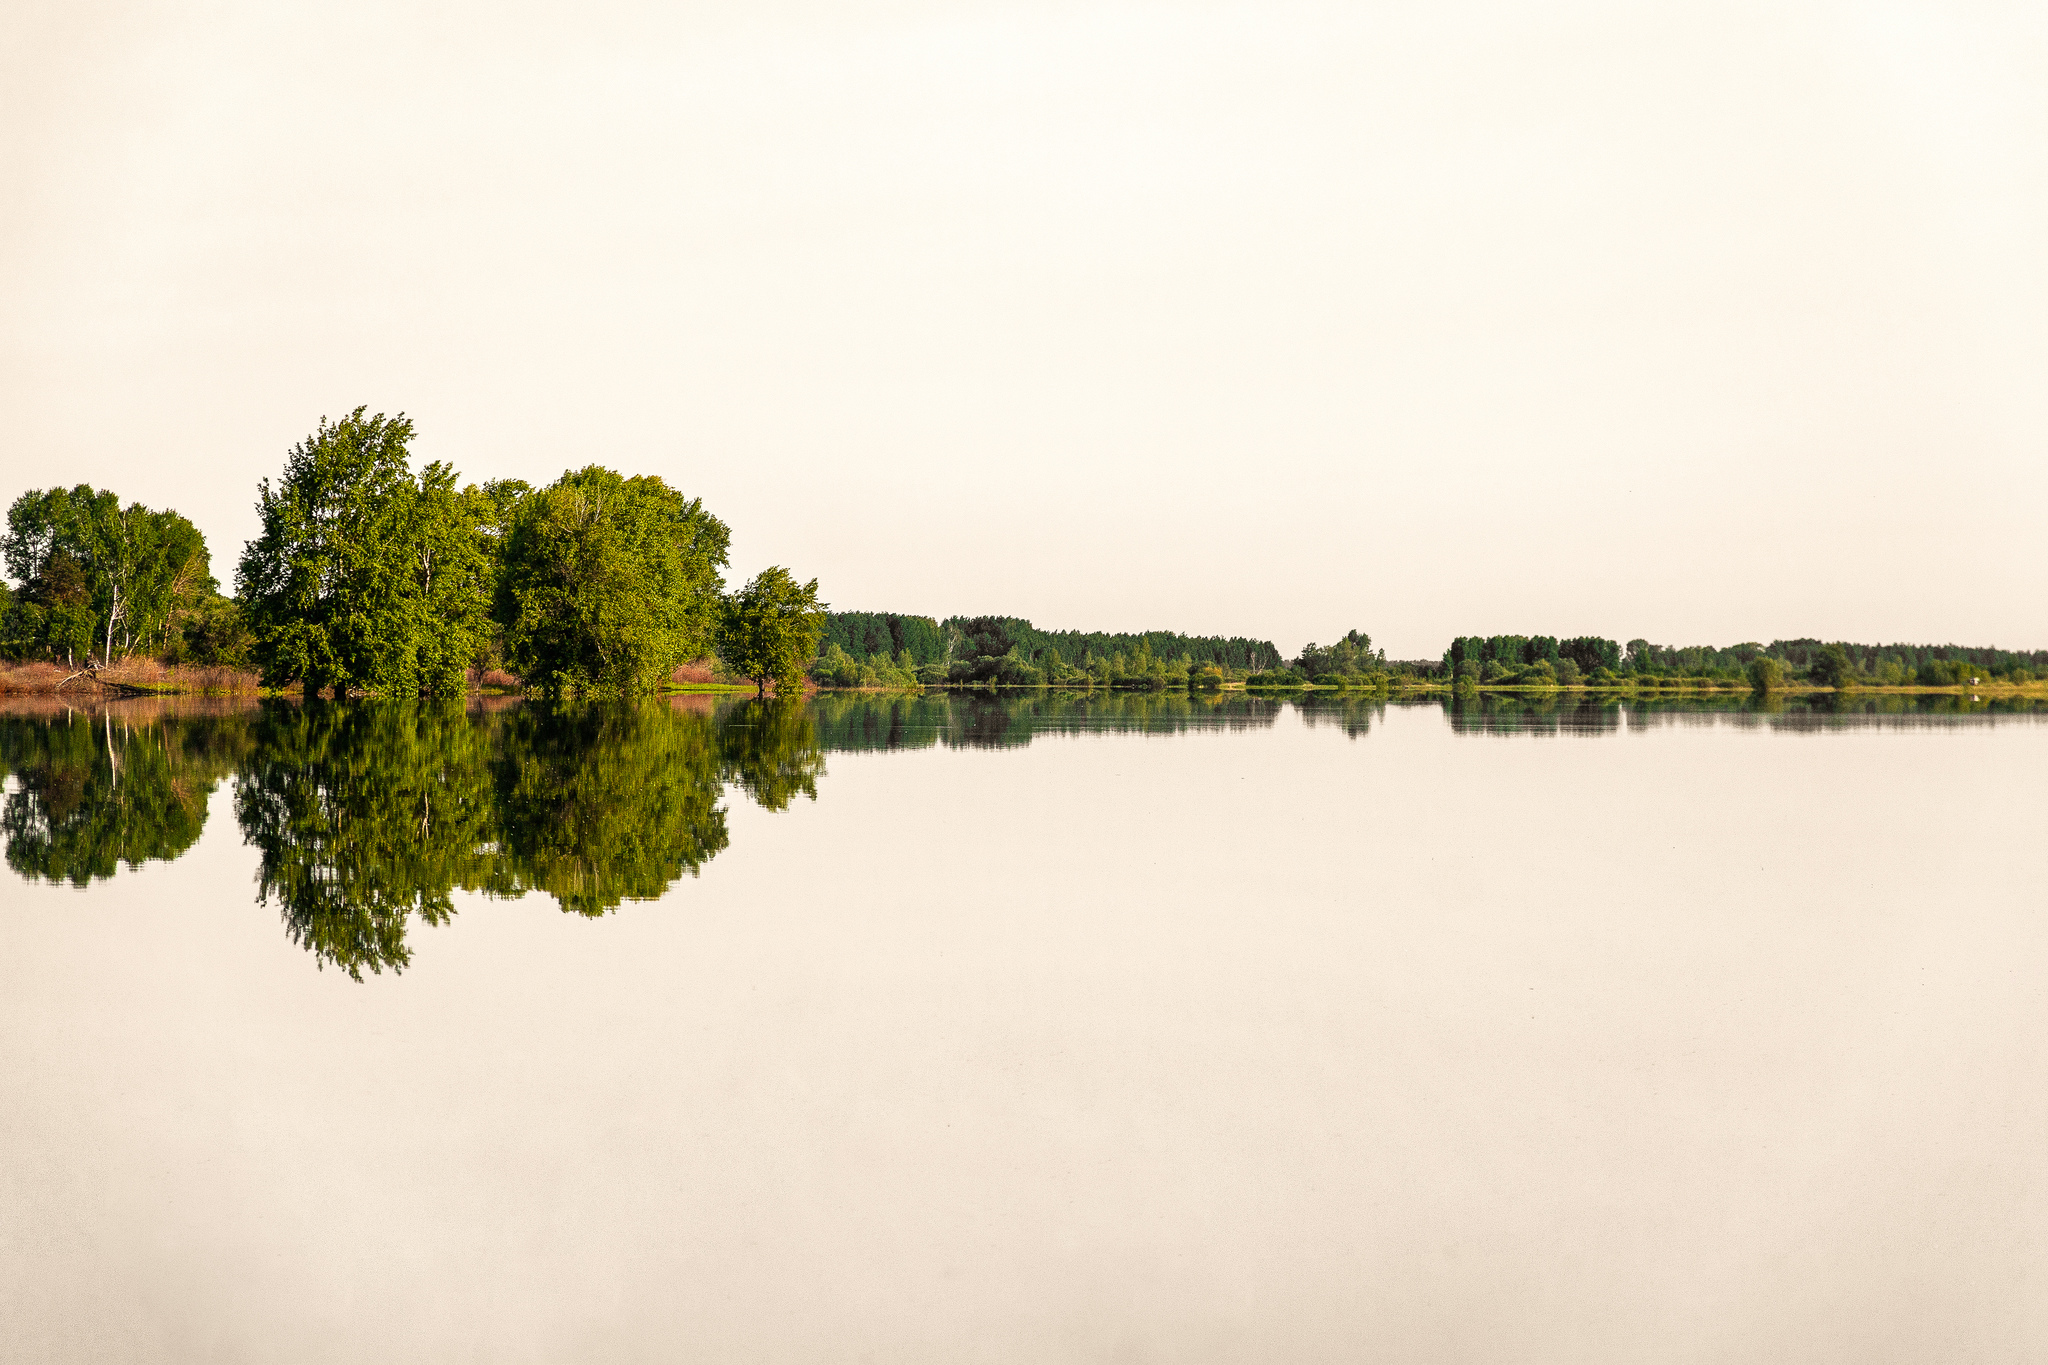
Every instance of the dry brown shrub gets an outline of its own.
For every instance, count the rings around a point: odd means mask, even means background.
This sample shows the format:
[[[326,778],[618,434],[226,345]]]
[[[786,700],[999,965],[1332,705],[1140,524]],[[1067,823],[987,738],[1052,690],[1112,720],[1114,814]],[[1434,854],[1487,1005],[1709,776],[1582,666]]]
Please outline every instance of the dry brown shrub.
[[[0,664],[0,692],[15,693],[41,693],[54,692],[59,684],[72,670],[51,663],[38,661],[24,664]]]
[[[218,694],[255,694],[261,691],[261,679],[259,673],[222,666],[190,666],[179,669],[179,685],[187,690]]]
[[[123,660],[109,667],[99,670],[98,676],[105,681],[132,686],[154,689],[166,685],[172,671],[156,659],[144,657]]]
[[[519,676],[501,668],[480,669],[472,667],[464,671],[465,686],[472,691],[484,688],[523,690],[523,682]]]
[[[167,665],[154,658],[134,657],[98,671],[98,680],[115,686],[154,691],[220,694],[257,694],[260,690],[260,676],[254,672],[221,666]],[[49,691],[73,671],[56,665],[40,663],[13,667],[10,679],[0,681],[0,690]],[[80,677],[64,690],[66,694],[95,692],[92,680]]]
[[[706,658],[677,666],[670,675],[671,681],[677,684],[707,684],[716,682],[714,661]]]

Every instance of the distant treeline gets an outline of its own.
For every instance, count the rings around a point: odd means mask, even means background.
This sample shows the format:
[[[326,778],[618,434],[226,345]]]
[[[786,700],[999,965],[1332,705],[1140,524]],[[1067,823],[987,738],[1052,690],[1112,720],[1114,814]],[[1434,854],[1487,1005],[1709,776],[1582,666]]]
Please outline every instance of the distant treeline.
[[[1220,679],[1280,665],[1282,655],[1271,642],[1238,637],[1192,636],[1166,631],[1124,633],[1040,630],[1027,619],[998,616],[954,616],[944,620],[896,613],[834,612],[828,615],[814,678],[845,686],[951,682],[965,683],[1110,685],[1154,682],[1183,685],[1206,671]]]
[[[1487,683],[1571,683],[1670,678],[1732,680],[1746,678],[1759,660],[1777,661],[1787,678],[1830,686],[1949,686],[1979,678],[2026,683],[2048,672],[2048,650],[2020,651],[1951,645],[1861,644],[1806,638],[1725,646],[1664,647],[1639,638],[1622,645],[1601,637],[1500,636],[1456,638],[1442,656],[1440,670],[1456,679]]]
[[[1827,686],[1952,686],[1973,681],[2028,682],[2048,675],[2048,652],[1947,645],[1870,645],[1805,638],[1719,647],[1656,645],[1639,637],[1624,644],[1606,637],[1527,635],[1459,636],[1437,660],[1389,660],[1364,631],[1351,630],[1329,645],[1309,644],[1289,660],[1269,641],[1157,632],[1122,634],[1040,630],[1021,618],[991,616],[946,618],[847,612],[830,614],[812,677],[827,686],[864,687],[952,683],[1013,685],[1194,687],[1242,680],[1252,686],[1291,687],[1307,683],[1352,688],[1453,681],[1502,686],[1653,685],[1661,683],[1746,685],[1767,689],[1790,683]]]

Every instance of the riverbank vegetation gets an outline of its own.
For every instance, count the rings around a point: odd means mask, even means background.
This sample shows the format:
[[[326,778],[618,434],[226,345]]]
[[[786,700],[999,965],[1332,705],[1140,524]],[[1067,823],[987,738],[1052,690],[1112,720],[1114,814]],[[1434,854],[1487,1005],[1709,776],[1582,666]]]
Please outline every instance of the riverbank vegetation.
[[[727,592],[729,529],[715,514],[660,479],[586,465],[539,489],[515,478],[467,484],[443,461],[411,467],[412,421],[357,409],[293,446],[278,477],[257,486],[258,533],[237,557],[233,596],[221,592],[203,535],[177,511],[148,508],[88,486],[30,490],[8,509],[0,603],[0,691],[265,691],[307,695],[445,696],[481,690],[619,696],[697,688],[917,690],[932,687],[1169,691],[1359,691],[1465,690],[1726,691],[2025,688],[2048,685],[2048,650],[1784,640],[1716,647],[1539,635],[1456,636],[1438,659],[1391,660],[1359,629],[1286,658],[1272,642],[1247,637],[1041,629],[1026,618],[828,611],[817,587],[778,565]]]

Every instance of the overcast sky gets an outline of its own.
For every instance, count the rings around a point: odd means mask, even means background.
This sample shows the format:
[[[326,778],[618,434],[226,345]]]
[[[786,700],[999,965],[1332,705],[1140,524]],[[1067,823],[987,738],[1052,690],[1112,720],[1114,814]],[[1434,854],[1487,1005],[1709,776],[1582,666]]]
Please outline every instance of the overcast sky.
[[[256,489],[324,413],[404,410],[418,423],[417,454],[483,477],[549,479],[586,462],[665,477],[733,526],[735,577],[785,562],[845,609],[1023,614],[1046,626],[1250,634],[1293,648],[1361,627],[1398,657],[1437,655],[1453,633],[1590,633],[1684,644],[1790,636],[2048,646],[2048,6],[1954,4],[951,4],[150,4],[10,0],[0,26],[0,494],[83,480],[193,517],[228,588]]]

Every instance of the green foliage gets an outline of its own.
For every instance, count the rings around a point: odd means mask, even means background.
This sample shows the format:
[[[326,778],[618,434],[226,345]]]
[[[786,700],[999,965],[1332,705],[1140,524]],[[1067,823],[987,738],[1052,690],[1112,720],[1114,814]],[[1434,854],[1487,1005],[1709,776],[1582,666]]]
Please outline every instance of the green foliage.
[[[394,696],[461,691],[464,671],[486,639],[493,564],[481,532],[491,505],[477,489],[456,489],[454,470],[437,461],[414,477],[407,464],[413,425],[402,415],[365,417],[361,407],[337,422],[321,421],[315,433],[292,449],[279,480],[258,485],[259,535],[246,546],[237,570],[238,593],[250,635],[249,652],[269,685],[301,684],[307,691],[374,692]]]
[[[1826,644],[1812,639],[1744,643],[1727,647],[1690,646],[1681,648],[1657,645],[1640,638],[1629,641],[1624,652],[1611,641],[1588,636],[1553,642],[1546,637],[1458,637],[1444,654],[1443,665],[1455,679],[1491,682],[1510,680],[1537,663],[1550,663],[1560,685],[1569,685],[1567,664],[1595,685],[1612,685],[1625,679],[1636,686],[1739,687],[1756,658],[1776,659],[1785,677],[1838,688],[1867,684],[1898,686],[1917,679],[1923,685],[1945,685],[1932,680],[1966,675],[2014,681],[2048,665],[2048,651],[2027,652],[1945,646]]]
[[[1753,691],[1759,694],[1767,694],[1781,689],[1784,685],[1785,671],[1781,660],[1768,656],[1760,655],[1750,661],[1746,670],[1747,678]]]
[[[1836,688],[1847,686],[1853,678],[1852,665],[1847,651],[1841,643],[1825,645],[1817,654],[1809,668],[1809,677],[1818,684]]]
[[[710,653],[718,623],[729,532],[724,523],[653,476],[628,478],[597,465],[570,472],[541,492],[509,499],[496,610],[508,660],[528,684],[554,694],[643,694],[655,690],[678,665]]]
[[[908,653],[913,667],[947,662],[947,633],[934,618],[886,613],[854,612],[832,612],[827,615],[821,645],[828,650],[835,646],[857,662],[883,658],[894,661],[898,655]]]
[[[1325,647],[1312,643],[1306,644],[1293,666],[1308,675],[1333,675],[1346,676],[1378,671],[1385,666],[1384,653],[1374,651],[1369,634],[1353,629],[1334,645]]]
[[[1539,663],[1550,665],[1552,677],[1562,677],[1561,666],[1568,661],[1578,674],[1588,674],[1603,668],[1613,670],[1619,667],[1623,651],[1614,641],[1598,637],[1577,637],[1563,640],[1547,636],[1504,635],[1488,637],[1456,637],[1443,656],[1443,667],[1455,678],[1482,678],[1487,665],[1499,664],[1505,675]]]
[[[717,632],[717,653],[726,667],[739,676],[755,680],[761,694],[772,680],[780,693],[787,694],[800,689],[807,665],[816,657],[827,614],[818,598],[817,579],[799,585],[785,567],[773,566],[764,570],[726,601]]]
[[[840,688],[914,690],[923,686],[918,669],[908,650],[902,651],[893,659],[883,654],[859,660],[850,654],[836,641],[826,643],[824,652],[810,670],[812,678],[822,685]]]
[[[935,626],[931,618],[857,612],[832,614],[821,644],[837,643],[856,660],[908,650],[919,669],[935,663],[947,665],[945,678],[931,677],[927,681],[995,682],[1000,669],[989,662],[1013,655],[1046,681],[1079,685],[1089,678],[1104,684],[1115,674],[1114,659],[1121,655],[1126,661],[1125,677],[1151,677],[1128,666],[1141,656],[1160,662],[1164,672],[1167,660],[1209,663],[1237,672],[1278,667],[1281,655],[1271,643],[1236,637],[1187,636],[1172,632],[1120,633],[1040,630],[1027,619],[996,616],[954,616]]]
[[[81,486],[28,491],[10,506],[4,548],[7,572],[21,584],[0,620],[0,651],[14,658],[51,658],[73,663],[115,661],[139,650],[162,650],[179,636],[181,619],[215,591],[205,539],[187,519],[172,511],[154,511],[134,502],[123,508],[116,493]]]
[[[164,656],[168,662],[240,668],[248,666],[251,660],[252,638],[240,603],[215,593],[202,600],[184,622],[181,637]]]

